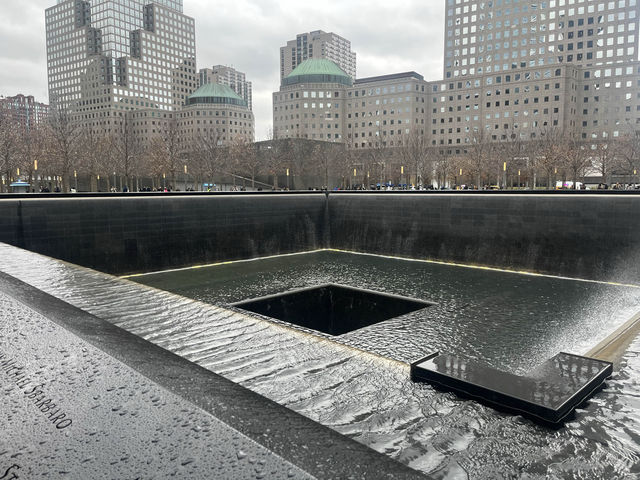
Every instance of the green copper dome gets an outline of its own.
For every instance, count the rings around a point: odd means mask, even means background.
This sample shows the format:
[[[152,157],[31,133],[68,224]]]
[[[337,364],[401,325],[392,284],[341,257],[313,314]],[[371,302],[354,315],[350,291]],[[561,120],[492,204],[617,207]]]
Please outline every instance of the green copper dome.
[[[187,105],[212,103],[217,104],[229,104],[247,107],[246,101],[239,96],[228,86],[215,83],[208,83],[203,85],[187,98]]]
[[[282,86],[304,83],[336,83],[351,86],[353,82],[350,76],[343,71],[340,67],[330,60],[324,59],[308,59],[300,64],[286,77],[282,81]]]

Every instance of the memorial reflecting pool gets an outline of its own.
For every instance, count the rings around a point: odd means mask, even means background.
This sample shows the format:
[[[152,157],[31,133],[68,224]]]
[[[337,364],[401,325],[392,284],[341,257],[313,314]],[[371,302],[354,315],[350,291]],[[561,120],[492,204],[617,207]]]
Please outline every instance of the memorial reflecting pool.
[[[640,288],[484,269],[330,251],[307,253],[137,276],[131,280],[211,304],[226,305],[244,300],[327,283],[336,283],[424,300],[435,305],[400,317],[344,334],[334,340],[407,363],[433,350],[481,361],[499,369],[519,373],[527,371],[561,351],[583,354],[640,310]]]
[[[640,471],[640,339],[633,342],[610,381],[561,429],[551,430],[516,415],[504,413],[425,384],[410,382],[408,362],[434,350],[476,360],[513,373],[524,373],[562,350],[582,354],[640,310],[640,289],[605,284],[324,251],[134,277],[136,281],[181,294],[170,293],[18,249],[0,245],[4,271],[188,359],[436,478],[634,478]],[[422,299],[435,305],[338,336],[310,332],[275,321],[269,321],[223,306],[241,300],[324,283],[336,283]]]
[[[148,338],[166,334],[202,363],[283,404],[437,478],[613,478],[636,475],[640,468],[640,388],[638,380],[640,340],[635,341],[621,362],[621,368],[599,393],[560,430],[550,430],[517,416],[503,413],[423,384],[411,384],[407,378],[407,370],[349,351],[335,350],[329,359],[319,353],[321,343],[277,345],[265,336],[257,352],[236,345],[243,335],[256,336],[258,332],[242,333],[230,327],[228,341],[235,343],[233,359],[216,358],[202,342],[211,332],[183,336],[178,322],[155,329],[145,320],[142,330]],[[500,369],[523,374],[560,351],[584,353],[640,310],[640,288],[362,255],[325,251],[134,277],[136,281],[208,303],[223,305],[254,297],[331,282],[408,296],[434,302],[434,306],[330,339],[337,342],[407,363],[434,349],[480,361]]]

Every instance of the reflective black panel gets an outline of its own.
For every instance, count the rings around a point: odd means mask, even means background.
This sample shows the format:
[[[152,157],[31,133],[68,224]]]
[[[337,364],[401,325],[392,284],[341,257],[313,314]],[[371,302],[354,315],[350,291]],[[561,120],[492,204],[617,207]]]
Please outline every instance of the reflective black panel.
[[[411,373],[413,381],[424,381],[438,385],[475,398],[500,408],[518,412],[546,423],[555,424],[559,423],[598,388],[612,372],[612,363],[566,353],[559,353],[525,376],[520,376],[494,369],[484,365],[449,355],[436,355],[412,364]]]

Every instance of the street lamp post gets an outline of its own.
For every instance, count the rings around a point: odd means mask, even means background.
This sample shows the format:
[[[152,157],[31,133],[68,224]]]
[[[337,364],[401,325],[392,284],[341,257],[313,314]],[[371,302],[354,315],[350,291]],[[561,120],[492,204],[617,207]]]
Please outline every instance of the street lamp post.
[[[506,175],[507,165],[507,161],[503,162],[503,188],[506,189],[507,189],[507,180]]]
[[[286,183],[287,191],[289,191],[289,180],[290,172],[289,168],[286,168]]]
[[[37,173],[38,167],[38,163],[37,159],[35,160],[34,161],[34,180],[38,185],[39,188],[39,182]],[[36,190],[34,189],[33,189],[34,191]]]
[[[167,191],[166,190],[166,174],[164,173],[162,174],[163,180],[163,190]]]
[[[188,169],[186,163],[184,166],[184,191],[188,190],[187,189],[187,179]]]
[[[77,170],[74,170],[75,189],[76,193],[78,190],[78,185],[77,174]]]

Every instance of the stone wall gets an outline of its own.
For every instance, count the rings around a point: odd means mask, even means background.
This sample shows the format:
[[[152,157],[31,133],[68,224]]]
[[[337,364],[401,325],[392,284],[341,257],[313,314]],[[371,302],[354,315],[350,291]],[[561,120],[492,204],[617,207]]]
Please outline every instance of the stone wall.
[[[305,195],[243,195],[110,196],[22,198],[0,200],[0,241],[77,264],[116,274],[150,271],[192,265],[317,249],[326,247],[323,235],[326,216],[326,196],[320,193]]]
[[[350,194],[330,195],[329,212],[332,248],[415,258],[497,267],[594,279],[637,282],[640,277],[640,195],[532,194],[441,194],[390,194]]]
[[[81,265],[116,274],[149,271],[222,261],[328,248],[497,267],[603,280],[636,282],[640,277],[640,195],[590,194],[491,194],[333,193],[326,195],[319,192],[295,194],[183,195],[7,196],[0,198],[0,241]]]

